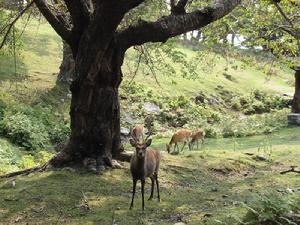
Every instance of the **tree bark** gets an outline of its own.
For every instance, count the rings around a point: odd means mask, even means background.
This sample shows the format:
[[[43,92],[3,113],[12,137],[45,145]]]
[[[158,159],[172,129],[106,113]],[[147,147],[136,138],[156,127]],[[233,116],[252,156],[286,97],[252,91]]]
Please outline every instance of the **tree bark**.
[[[119,102],[118,89],[122,79],[122,74],[121,67],[124,57],[124,52],[115,44],[110,44],[103,54],[102,60],[91,66],[96,68],[94,74],[93,69],[89,71],[88,75],[82,74],[72,82],[71,87],[72,97],[70,114],[71,120],[71,136],[67,147],[54,158],[51,160],[51,164],[57,167],[73,164],[80,164],[86,159],[94,159],[97,163],[97,171],[102,170],[104,166],[111,166],[112,157],[117,156],[120,151],[120,107]],[[86,65],[82,64],[79,66],[83,67]],[[75,71],[80,71],[76,67]]]
[[[295,91],[292,103],[292,112],[295,113],[300,113],[300,67],[299,69],[295,69]]]
[[[75,62],[73,57],[72,52],[69,46],[69,45],[64,42],[63,43],[63,58],[62,62],[60,66],[60,71],[57,78],[57,83],[61,83],[60,82],[65,83],[72,84],[70,83],[74,80],[75,74]]]

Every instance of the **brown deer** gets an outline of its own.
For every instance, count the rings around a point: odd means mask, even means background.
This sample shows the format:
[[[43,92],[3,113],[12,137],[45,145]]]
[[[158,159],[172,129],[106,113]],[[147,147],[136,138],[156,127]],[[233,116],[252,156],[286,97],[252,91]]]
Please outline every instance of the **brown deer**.
[[[173,134],[171,139],[169,143],[170,144],[166,144],[167,152],[170,153],[171,146],[174,144],[174,150],[172,151],[176,152],[175,151],[176,146],[179,153],[178,141],[179,142],[184,142],[182,149],[181,147],[181,151],[182,151],[186,144],[190,142],[190,140],[189,140],[192,135],[192,131],[191,131],[187,129],[182,129]],[[190,146],[189,144],[189,148],[190,150]]]
[[[190,145],[190,149],[192,150],[195,143],[196,141],[197,143],[197,149],[199,149],[198,142],[199,144],[199,140],[201,140],[202,144],[201,145],[202,147],[204,143],[205,131],[203,129],[199,129],[199,130],[193,133],[191,137],[191,140],[189,144]]]
[[[154,185],[156,182],[157,190],[157,197],[160,202],[159,188],[158,175],[159,166],[161,158],[160,153],[152,148],[148,148],[151,144],[152,140],[148,139],[150,135],[142,142],[140,142],[133,136],[130,140],[131,146],[135,147],[135,151],[131,158],[130,167],[131,172],[132,176],[133,184],[132,200],[130,206],[130,210],[133,206],[135,193],[136,191],[136,185],[138,180],[141,180],[142,205],[144,211],[144,192],[145,180],[148,176],[151,180],[151,194],[148,200],[153,199]]]
[[[135,140],[139,141],[144,139],[144,124],[138,124],[132,129],[131,134],[131,136],[134,137]]]

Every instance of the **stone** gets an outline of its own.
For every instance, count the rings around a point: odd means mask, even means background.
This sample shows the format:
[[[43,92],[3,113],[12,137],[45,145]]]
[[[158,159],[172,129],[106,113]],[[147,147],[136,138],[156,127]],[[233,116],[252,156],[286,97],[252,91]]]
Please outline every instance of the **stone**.
[[[130,124],[134,124],[135,122],[135,121],[129,113],[124,113],[124,121]]]
[[[144,105],[144,109],[149,113],[160,113],[161,111],[160,107],[154,104],[149,102],[145,102]]]
[[[287,117],[288,121],[289,124],[292,125],[300,125],[300,113],[289,113]]]
[[[186,225],[186,224],[182,222],[178,222],[173,225]]]
[[[130,129],[122,127],[121,126],[120,131],[121,135],[128,136],[130,133]]]

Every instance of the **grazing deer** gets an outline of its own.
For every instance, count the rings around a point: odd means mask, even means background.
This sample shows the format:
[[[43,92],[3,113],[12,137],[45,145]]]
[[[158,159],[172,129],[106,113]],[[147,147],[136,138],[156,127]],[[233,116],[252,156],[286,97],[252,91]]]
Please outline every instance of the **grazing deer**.
[[[144,124],[138,124],[132,129],[131,134],[131,136],[134,137],[135,140],[139,141],[144,139]]]
[[[132,176],[133,184],[132,200],[130,206],[130,210],[133,206],[135,193],[136,191],[136,185],[138,180],[141,180],[142,205],[144,211],[144,190],[145,180],[148,176],[151,180],[151,194],[148,200],[151,200],[153,197],[154,187],[154,183],[156,183],[157,189],[157,193],[158,201],[160,201],[159,189],[158,174],[159,166],[161,157],[159,152],[151,148],[147,148],[151,145],[152,140],[148,139],[150,135],[142,142],[140,142],[133,136],[130,140],[131,145],[136,149],[134,154],[132,156],[130,164],[130,168]]]
[[[202,147],[204,143],[205,131],[203,129],[199,129],[199,130],[192,134],[190,143],[189,143],[191,151],[192,150],[195,143],[196,141],[197,143],[197,149],[199,149],[199,148],[198,144],[200,139],[202,141],[202,145],[201,145]]]
[[[173,144],[174,144],[174,153],[175,151],[176,146],[178,151],[179,152],[178,142],[184,142],[182,149],[181,147],[181,151],[182,151],[186,144],[187,142],[188,144],[190,140],[189,140],[192,135],[192,131],[186,129],[182,129],[173,134],[171,139],[169,143],[170,144],[166,144],[167,152],[170,153],[170,149]],[[190,150],[190,146],[189,144],[189,148]]]

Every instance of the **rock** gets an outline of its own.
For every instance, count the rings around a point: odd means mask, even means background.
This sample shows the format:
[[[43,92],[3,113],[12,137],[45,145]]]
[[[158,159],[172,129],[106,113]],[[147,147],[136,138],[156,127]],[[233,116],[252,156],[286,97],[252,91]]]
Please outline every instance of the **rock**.
[[[118,162],[119,161],[114,160],[112,160],[112,168],[119,169],[125,168]]]
[[[182,222],[178,222],[173,225],[186,225],[186,224]]]
[[[195,102],[196,104],[205,103],[205,99],[206,101],[205,96],[201,91],[195,98]]]
[[[135,122],[135,121],[129,113],[124,113],[124,121],[130,124],[134,124]]]
[[[144,105],[144,109],[149,113],[160,113],[161,111],[160,107],[154,104],[149,102],[145,102]]]
[[[283,93],[282,96],[287,97],[288,97],[292,98],[294,94],[292,93]],[[288,81],[289,80],[285,81],[288,82]]]
[[[220,101],[216,98],[212,97],[212,98],[208,100],[208,104],[213,105],[219,105],[220,103]]]
[[[213,192],[218,192],[218,188],[216,187],[212,187],[211,190]]]
[[[122,127],[121,126],[120,131],[121,135],[128,136],[130,133],[130,129]]]
[[[254,156],[252,158],[257,161],[267,161],[268,159],[266,157],[258,155]]]
[[[300,113],[289,113],[287,116],[288,122],[289,124],[294,125],[300,125]]]

